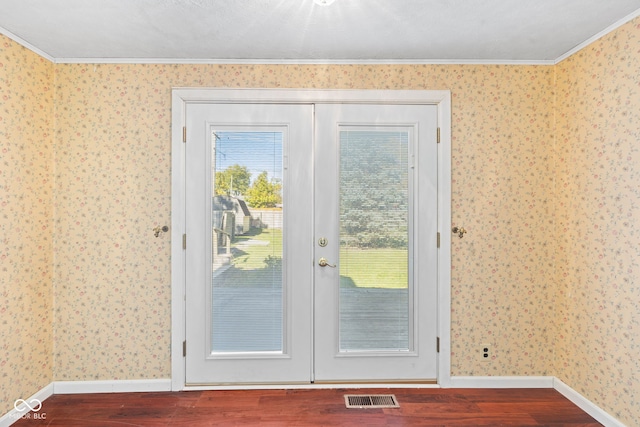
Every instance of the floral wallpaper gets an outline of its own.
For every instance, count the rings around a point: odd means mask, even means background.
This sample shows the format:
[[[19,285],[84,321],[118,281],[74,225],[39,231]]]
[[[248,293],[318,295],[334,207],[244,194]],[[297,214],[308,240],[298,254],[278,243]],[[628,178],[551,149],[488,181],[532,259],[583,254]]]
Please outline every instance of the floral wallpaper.
[[[56,299],[67,303],[55,306],[55,375],[57,380],[161,378],[170,376],[170,244],[167,237],[155,239],[150,232],[155,225],[170,224],[170,91],[172,87],[238,87],[451,89],[453,96],[453,222],[470,230],[465,239],[453,241],[453,375],[548,375],[553,355],[552,316],[547,315],[554,297],[549,247],[545,237],[552,230],[553,180],[548,150],[552,140],[553,67],[524,66],[415,66],[211,65],[60,65],[56,66],[56,142]],[[496,359],[488,364],[480,360],[478,344],[492,343]]]
[[[640,19],[636,19],[557,65],[557,225],[556,267],[559,332],[555,373],[558,377],[596,404],[629,426],[636,425],[640,417],[640,85]]]
[[[156,238],[151,231],[154,226],[170,224],[170,163],[169,112],[161,100],[164,90],[141,77],[137,67],[78,65],[70,66],[58,65],[56,69],[56,117],[55,270],[55,291],[57,303],[55,309],[55,380],[141,379],[170,377],[170,257],[168,233]]]
[[[8,412],[17,398],[25,399],[52,382],[52,331],[53,325],[52,300],[52,248],[53,212],[52,208],[53,138],[53,64],[1,35],[0,38],[0,415]]]
[[[452,376],[555,375],[625,423],[640,419],[637,379],[638,370],[638,232],[638,130],[640,31],[637,18],[556,66],[476,65],[253,65],[49,64],[8,41],[0,59],[0,95],[9,87],[2,78],[25,79],[18,95],[29,102],[0,104],[0,143],[5,150],[7,128],[23,130],[27,123],[7,125],[7,121],[34,120],[21,112],[25,105],[55,132],[37,141],[54,139],[55,151],[33,152],[35,143],[22,149],[32,156],[19,163],[2,161],[0,177],[2,199],[30,205],[9,216],[2,210],[2,253],[21,251],[54,266],[43,275],[42,316],[53,302],[49,282],[55,295],[54,318],[39,321],[44,346],[53,327],[53,380],[167,379],[170,375],[170,243],[167,234],[153,238],[152,227],[170,224],[171,87],[394,89],[450,89],[452,94],[452,222],[469,230],[463,239],[452,238]],[[4,282],[26,267],[13,261],[7,270],[2,259],[0,309],[13,304],[17,290]],[[15,325],[2,314],[0,357],[22,359],[20,343],[4,345]],[[25,196],[16,186],[41,173],[47,180],[36,195]],[[36,216],[25,215],[33,204],[44,222],[53,220],[54,232],[35,233]],[[48,246],[30,248],[22,236],[26,229]],[[492,346],[493,359],[486,362],[479,355],[482,343]],[[53,102],[43,83],[54,72]],[[1,391],[13,386],[2,370]],[[46,359],[47,353],[31,345],[31,352]],[[55,156],[55,172],[49,164]]]

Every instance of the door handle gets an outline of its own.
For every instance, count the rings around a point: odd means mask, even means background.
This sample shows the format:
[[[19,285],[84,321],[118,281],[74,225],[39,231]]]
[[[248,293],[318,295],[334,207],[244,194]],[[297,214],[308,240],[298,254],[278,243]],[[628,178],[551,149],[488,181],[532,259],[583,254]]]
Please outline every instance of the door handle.
[[[322,257],[318,260],[318,265],[322,267],[327,267],[336,268],[336,267],[335,263],[334,265],[329,264],[329,263],[326,258]]]

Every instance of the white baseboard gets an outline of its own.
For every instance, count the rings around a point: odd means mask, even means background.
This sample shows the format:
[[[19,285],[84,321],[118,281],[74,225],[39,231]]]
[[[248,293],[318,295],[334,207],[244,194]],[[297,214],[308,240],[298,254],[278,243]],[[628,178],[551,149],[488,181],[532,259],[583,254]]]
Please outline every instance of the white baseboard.
[[[171,379],[150,379],[148,380],[117,380],[95,381],[57,381],[53,383],[54,394],[69,394],[92,393],[108,393],[131,392],[148,392],[171,391]]]
[[[606,427],[625,427],[625,425],[564,383],[559,379],[553,376],[525,376],[503,377],[498,376],[494,377],[490,376],[478,377],[452,376],[449,383],[448,388],[553,388],[577,406]]]
[[[25,415],[26,411],[19,411],[15,408],[0,418],[0,427],[8,427],[12,425],[24,415]],[[33,395],[23,400],[27,402],[31,402],[35,399],[43,403],[46,399],[54,394],[54,390],[53,383],[51,383]],[[37,414],[46,416],[44,412],[41,411]],[[18,408],[23,408],[26,406],[23,404],[18,406]]]
[[[603,410],[594,404],[582,395],[567,385],[558,378],[554,378],[554,384],[553,388],[564,396],[573,403],[606,427],[625,427],[625,425]]]
[[[553,388],[554,381],[554,377],[550,376],[451,376],[448,388]]]

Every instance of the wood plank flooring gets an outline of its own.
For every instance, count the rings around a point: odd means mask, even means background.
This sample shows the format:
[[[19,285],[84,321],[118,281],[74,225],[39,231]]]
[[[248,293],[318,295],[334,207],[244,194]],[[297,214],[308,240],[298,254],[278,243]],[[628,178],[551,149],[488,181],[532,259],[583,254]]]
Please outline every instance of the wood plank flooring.
[[[38,415],[46,419],[35,420],[31,417],[19,420],[14,426],[62,426],[66,427],[89,426],[187,426],[191,427],[208,426],[355,426],[359,427],[398,426],[600,426],[596,421],[553,389],[330,389],[211,391],[54,395],[45,401]],[[400,408],[382,409],[346,409],[343,394],[395,394],[400,404]]]

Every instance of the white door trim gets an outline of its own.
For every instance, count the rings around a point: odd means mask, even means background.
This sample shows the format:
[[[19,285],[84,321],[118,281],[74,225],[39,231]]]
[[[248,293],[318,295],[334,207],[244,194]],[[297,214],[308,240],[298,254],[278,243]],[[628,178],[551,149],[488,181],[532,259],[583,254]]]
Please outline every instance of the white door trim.
[[[183,140],[186,105],[190,103],[362,103],[393,104],[432,104],[438,106],[438,126],[440,130],[440,140],[438,152],[438,228],[440,235],[440,249],[438,253],[438,333],[440,340],[440,351],[438,357],[438,384],[444,388],[451,384],[450,360],[451,348],[450,331],[451,283],[451,186],[451,95],[449,91],[376,90],[307,90],[285,89],[226,89],[174,88],[172,92],[172,206],[171,257],[172,316],[171,327],[171,388],[176,391],[185,389],[185,360],[183,356],[183,344],[186,335],[185,324],[185,254],[182,243],[185,230],[185,146]]]

